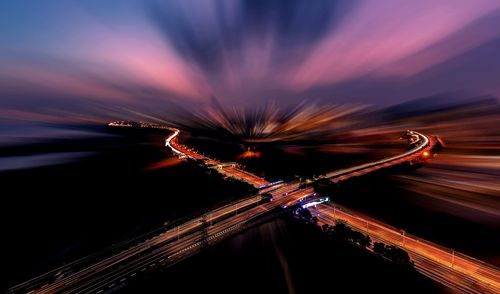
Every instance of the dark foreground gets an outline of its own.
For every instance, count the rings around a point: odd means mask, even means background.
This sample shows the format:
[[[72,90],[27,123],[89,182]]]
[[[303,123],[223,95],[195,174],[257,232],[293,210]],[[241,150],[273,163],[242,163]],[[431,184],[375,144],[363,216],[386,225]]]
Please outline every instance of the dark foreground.
[[[98,251],[114,243],[141,234],[161,225],[166,221],[173,220],[236,197],[241,197],[252,192],[247,185],[226,180],[195,165],[183,163],[173,158],[163,146],[164,131],[146,130],[127,130],[93,127],[93,131],[101,133],[106,136],[69,140],[54,140],[11,148],[3,147],[0,153],[4,158],[44,153],[67,152],[86,155],[72,161],[49,166],[5,171],[0,174],[5,195],[2,200],[2,227],[6,248],[2,252],[3,265],[9,269],[2,280],[2,289],[85,255]],[[333,289],[376,290],[387,292],[399,292],[401,282],[412,287],[404,291],[433,292],[440,290],[434,283],[411,271],[403,270],[347,244],[333,242],[311,228],[287,221],[278,220],[241,234],[202,254],[122,289],[127,292],[151,292],[171,290],[190,292],[209,290],[228,293],[245,292],[308,293]]]

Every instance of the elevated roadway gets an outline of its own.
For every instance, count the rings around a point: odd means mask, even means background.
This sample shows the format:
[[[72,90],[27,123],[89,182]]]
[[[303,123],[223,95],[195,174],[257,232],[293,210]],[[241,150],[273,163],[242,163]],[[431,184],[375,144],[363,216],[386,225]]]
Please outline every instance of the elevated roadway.
[[[136,276],[161,266],[169,266],[237,232],[256,219],[286,203],[292,202],[300,198],[314,193],[312,186],[300,189],[300,183],[293,182],[279,184],[277,188],[269,192],[273,196],[272,201],[266,203],[261,195],[250,197],[218,208],[171,228],[160,230],[155,234],[142,239],[132,244],[128,243],[108,256],[101,257],[98,261],[82,259],[59,268],[11,288],[8,293],[101,293],[113,290],[124,285]],[[425,157],[426,152],[430,152],[433,146],[433,142],[431,138],[415,132],[421,141],[414,144],[414,148],[403,154],[327,174],[327,178],[336,182],[384,168]],[[173,129],[174,133],[165,139],[165,145],[173,150],[178,155],[206,161],[212,161],[206,157],[180,146],[175,142],[180,131]],[[424,262],[417,262],[422,272],[426,271],[431,272],[428,276],[443,283],[450,282],[445,273],[427,266],[432,262],[439,263],[441,259],[431,260]],[[322,204],[318,208],[318,214],[323,222],[336,220],[335,214],[331,214],[328,207]],[[427,257],[422,254],[415,254],[415,260]],[[474,275],[466,275],[470,279],[474,279]],[[377,237],[385,240],[380,233]],[[494,274],[492,279],[498,281]],[[61,271],[67,274],[61,276]],[[375,229],[371,236],[375,236]]]
[[[335,204],[330,203],[328,204],[321,204],[314,208],[310,209],[314,215],[318,217],[319,222],[334,225],[337,221],[341,221],[356,230],[364,233],[369,236],[375,242],[381,242],[399,247],[407,251],[413,261],[417,270],[423,274],[457,291],[464,293],[500,293],[500,270],[494,266],[473,258],[414,236],[356,212],[351,211]]]

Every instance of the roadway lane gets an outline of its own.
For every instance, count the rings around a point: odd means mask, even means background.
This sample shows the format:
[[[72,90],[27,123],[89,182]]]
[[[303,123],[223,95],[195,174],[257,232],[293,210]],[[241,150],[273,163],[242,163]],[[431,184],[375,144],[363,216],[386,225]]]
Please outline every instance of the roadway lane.
[[[317,215],[320,222],[332,225],[337,220],[341,220],[356,230],[361,231],[370,236],[373,241],[380,241],[384,243],[397,246],[407,251],[414,262],[418,271],[427,276],[447,286],[469,293],[500,293],[500,271],[493,266],[466,256],[457,254],[451,250],[443,248],[435,244],[422,240],[362,215],[331,204],[320,204],[315,208],[311,208],[312,212]]]
[[[203,160],[207,166],[219,165],[222,164],[221,162],[199,154],[190,148],[185,146],[178,143],[178,135],[180,134],[180,130],[171,128],[174,133],[165,139],[165,146],[170,148],[175,154],[181,157],[186,157],[198,160]],[[264,179],[255,175],[234,167],[225,167],[221,169],[216,170],[226,176],[232,177],[248,183],[252,185],[257,188],[264,186],[266,186],[270,183]]]
[[[176,239],[177,234],[174,229],[169,236],[177,240],[170,243],[164,243],[159,241],[153,242],[154,239],[148,240],[141,245],[142,249],[141,254],[133,253],[136,257],[125,260],[120,260],[120,264],[100,265],[91,269],[92,276],[88,277],[79,275],[77,279],[68,279],[59,283],[59,287],[52,285],[51,287],[43,288],[37,293],[52,293],[56,292],[73,293],[94,293],[112,288],[132,277],[153,267],[161,264],[164,266],[171,262],[180,255],[184,254],[183,257],[187,257],[190,250],[199,249],[204,241],[214,242],[236,231],[245,224],[284,203],[290,198],[283,197],[279,200],[267,203],[254,207],[237,214],[237,208],[231,209],[226,211],[234,215],[219,222],[207,228],[207,236],[204,236],[202,231],[193,231],[182,238]],[[298,199],[304,195],[304,191],[293,193],[289,196]]]
[[[356,176],[358,176],[384,168],[393,166],[421,157],[424,152],[430,152],[435,143],[433,139],[427,136],[417,132],[413,132],[421,139],[415,143],[416,147],[402,154],[372,162],[364,164],[341,170],[336,171],[326,174],[325,178],[330,179],[335,182],[339,182],[350,178]]]
[[[86,281],[79,281],[70,287],[67,284],[64,289],[64,293],[96,293],[100,290],[104,290],[112,288],[125,279],[134,275],[153,268],[161,263],[165,266],[176,258],[183,254],[186,255],[190,250],[199,249],[204,241],[209,242],[216,238],[235,230],[245,222],[251,220],[253,216],[257,216],[268,211],[262,207],[258,206],[250,210],[234,216],[227,219],[207,228],[207,233],[206,237],[201,231],[194,232],[172,243],[165,244],[156,248],[152,249],[138,257],[130,260],[130,262],[121,265],[120,267],[103,272]],[[40,292],[43,293],[52,293],[50,292]]]
[[[40,293],[91,293],[112,288],[146,270],[161,263],[165,265],[175,256],[185,253],[192,249],[200,247],[203,240],[203,228],[206,224],[215,223],[208,227],[208,241],[219,239],[233,232],[246,223],[285,203],[291,199],[297,199],[314,191],[310,188],[298,191],[279,197],[274,201],[267,203],[239,212],[257,203],[261,200],[261,196],[256,196],[234,204],[223,207],[206,214],[205,224],[202,222],[202,218],[197,218],[182,225],[144,241],[137,245],[70,275],[42,287],[35,292]],[[288,189],[296,189],[294,184]]]
[[[262,178],[255,175],[234,167],[226,167],[217,170],[221,173],[244,181],[251,184],[252,185],[257,188],[265,186],[269,184],[271,184],[270,183]]]
[[[200,217],[194,219],[142,242],[85,268],[78,270],[67,276],[53,281],[39,289],[37,292],[44,293],[64,292],[71,293],[87,293],[104,291],[112,288],[143,271],[147,271],[149,267],[154,267],[161,263],[166,264],[171,260],[177,259],[181,256],[188,256],[192,250],[201,248],[208,241],[221,239],[240,228],[250,221],[282,205],[314,193],[313,188],[299,189],[300,183],[293,182],[287,183],[272,191],[273,201],[253,207],[261,200],[260,196],[256,196],[219,208]],[[336,181],[344,180],[350,177],[359,175],[420,157],[423,152],[432,148],[432,141],[424,135],[417,133],[421,140],[415,148],[403,154],[374,162],[327,174],[327,178]],[[176,139],[180,131],[173,129],[174,133],[165,140],[165,145],[173,150],[177,154],[197,159],[210,160],[177,144]],[[35,284],[26,283],[19,287],[11,289],[12,293],[32,287],[40,286],[38,279]],[[390,234],[386,232],[380,232],[380,238],[389,238]],[[328,217],[328,213],[323,211],[322,218]]]
[[[80,269],[78,265],[84,261],[72,263],[51,271],[44,275],[35,278],[19,285],[11,289],[10,292],[25,292],[21,290],[34,288],[44,282],[52,280],[57,272],[65,272],[69,270],[73,272],[67,276],[54,281],[51,286],[46,288],[47,291],[58,292],[60,286],[72,283],[76,281],[85,279],[90,275],[98,274],[102,271],[122,263],[135,256],[142,254],[151,247],[170,242],[186,234],[200,229],[203,225],[203,217],[198,217],[184,223],[176,227],[160,233],[129,248],[124,249],[110,257],[97,262],[90,266]],[[205,220],[209,223],[214,223],[239,212],[260,202],[263,198],[259,195],[243,199],[216,209],[206,214]]]

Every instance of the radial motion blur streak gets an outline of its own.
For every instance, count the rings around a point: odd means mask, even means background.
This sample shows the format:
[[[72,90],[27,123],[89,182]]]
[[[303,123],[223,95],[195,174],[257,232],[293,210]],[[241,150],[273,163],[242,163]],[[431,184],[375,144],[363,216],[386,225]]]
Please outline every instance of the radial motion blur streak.
[[[328,102],[368,103],[385,105],[438,92],[466,89],[498,96],[500,89],[496,77],[500,75],[499,58],[494,58],[500,47],[500,2],[492,0],[469,1],[465,0],[404,2],[398,1],[250,1],[154,1],[39,1],[2,1],[0,6],[0,117],[4,120],[88,120],[92,117],[125,118],[164,117],[166,108],[175,113],[173,103],[196,108],[208,104],[210,95],[216,95],[222,103],[233,106],[256,107],[271,99],[281,105],[295,104],[304,99],[317,99]]]

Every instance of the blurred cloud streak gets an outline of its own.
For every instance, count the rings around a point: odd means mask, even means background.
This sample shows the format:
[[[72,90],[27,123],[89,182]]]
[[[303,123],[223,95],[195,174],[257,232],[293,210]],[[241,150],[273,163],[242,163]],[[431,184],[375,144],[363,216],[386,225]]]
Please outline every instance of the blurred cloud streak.
[[[90,116],[126,116],[125,107],[148,113],[153,103],[166,110],[173,103],[198,109],[210,103],[210,95],[217,95],[223,104],[234,106],[257,107],[271,99],[279,105],[292,105],[303,99],[320,99],[331,103],[343,102],[388,105],[399,99],[407,99],[442,91],[459,90],[464,85],[448,74],[458,66],[450,61],[469,53],[467,62],[459,66],[459,72],[474,70],[475,74],[459,77],[467,88],[483,93],[500,94],[497,81],[491,77],[500,72],[478,54],[470,53],[486,46],[500,47],[495,41],[500,38],[500,3],[496,1],[424,1],[412,2],[390,1],[228,1],[221,0],[199,1],[87,1],[83,2],[18,0],[0,3],[0,118],[7,111],[41,112],[47,115],[71,108],[72,101],[95,106],[73,109],[69,112]],[[499,58],[490,52],[488,57],[494,62]]]

